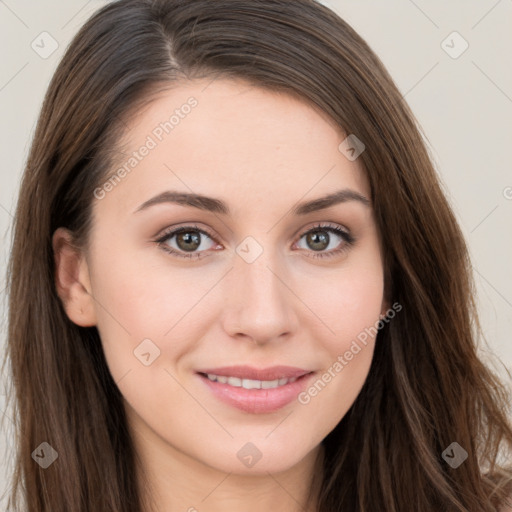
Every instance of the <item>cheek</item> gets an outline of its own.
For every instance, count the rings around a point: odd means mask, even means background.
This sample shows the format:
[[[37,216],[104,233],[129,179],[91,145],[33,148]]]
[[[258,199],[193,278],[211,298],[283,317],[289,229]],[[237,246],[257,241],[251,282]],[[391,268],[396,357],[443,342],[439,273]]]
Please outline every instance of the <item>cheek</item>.
[[[109,245],[104,240],[96,246],[109,248],[92,253],[92,274],[91,279],[97,317],[97,325],[108,365],[115,381],[123,377],[127,372],[131,372],[130,381],[141,378],[141,383],[156,386],[157,382],[148,382],[152,375],[156,375],[171,362],[176,363],[201,340],[203,332],[213,321],[212,313],[205,311],[206,306],[211,310],[211,303],[204,299],[209,289],[213,287],[219,279],[218,275],[183,266],[171,268],[159,254],[151,253],[152,257],[147,256],[147,251],[138,251],[132,247],[123,248],[111,240]],[[150,368],[143,366],[147,362],[151,362]]]
[[[369,373],[374,349],[374,340],[364,344],[356,341],[345,346],[336,357],[332,359],[331,363],[322,370],[304,391],[298,395],[297,400],[307,417],[310,424],[308,428],[318,439],[322,439],[329,434],[344,417],[357,398]]]
[[[131,369],[143,366],[134,351],[144,342],[141,348],[147,348],[156,364],[163,336],[184,314],[184,302],[182,294],[183,287],[175,278],[173,283],[165,273],[144,263],[132,249],[123,249],[112,240],[109,244],[98,242],[97,247],[104,247],[108,249],[98,250],[92,254],[92,270],[91,281],[97,318],[97,326],[102,342],[106,358],[114,378],[118,378]]]
[[[344,279],[345,287],[333,286],[329,298],[325,303],[323,320],[330,330],[323,328],[324,336],[315,338],[324,353],[322,368],[304,391],[298,396],[298,400],[311,422],[310,429],[321,439],[335,428],[356,400],[368,376],[373,356],[382,304],[382,285],[377,274],[374,279]]]
[[[308,306],[322,322],[316,335],[322,332],[323,344],[333,358],[349,349],[351,342],[359,336],[364,339],[364,333],[378,322],[379,316],[383,311],[383,299],[384,289],[383,274],[380,260],[376,259],[367,265],[362,262],[347,265],[327,277],[323,276],[317,280],[311,279],[302,282],[301,295],[306,297]],[[311,333],[314,339],[316,333]]]
[[[322,280],[322,286],[313,287],[309,282],[308,304],[322,321],[322,325],[316,324],[315,331],[310,334],[324,355],[322,369],[312,383],[297,399],[308,410],[309,417],[314,418],[314,431],[322,431],[326,435],[343,417],[356,399],[368,375],[371,364],[383,306],[384,283],[381,263],[374,252],[372,257],[344,267],[328,279]]]

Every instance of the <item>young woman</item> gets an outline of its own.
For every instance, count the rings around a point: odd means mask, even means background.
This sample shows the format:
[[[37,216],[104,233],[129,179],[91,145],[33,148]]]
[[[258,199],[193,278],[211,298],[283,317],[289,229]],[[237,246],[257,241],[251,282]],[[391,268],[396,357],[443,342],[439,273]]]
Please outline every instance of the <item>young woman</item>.
[[[107,4],[86,23],[65,53],[47,92],[21,186],[9,270],[9,355],[17,426],[17,459],[10,504],[12,510],[35,512],[291,511],[484,512],[508,510],[512,488],[512,435],[506,389],[477,356],[476,345],[481,337],[468,256],[463,237],[441,188],[414,117],[380,61],[355,31],[329,9],[311,0],[121,0]]]

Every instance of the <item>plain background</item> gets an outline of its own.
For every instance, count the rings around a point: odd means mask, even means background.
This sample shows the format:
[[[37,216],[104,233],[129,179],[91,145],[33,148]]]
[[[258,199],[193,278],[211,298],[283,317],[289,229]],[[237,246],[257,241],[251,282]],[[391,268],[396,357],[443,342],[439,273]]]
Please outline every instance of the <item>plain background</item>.
[[[512,45],[512,0],[451,1],[437,0],[325,0],[325,4],[337,11],[370,45],[384,63],[424,129],[431,154],[447,194],[468,242],[474,267],[482,323],[490,348],[494,352],[493,367],[504,376],[504,367],[512,368],[512,347],[510,334],[512,326],[512,171],[509,149],[512,142],[512,68],[510,64]],[[0,74],[1,135],[0,140],[0,263],[2,270],[0,278],[0,347],[4,349],[6,334],[5,270],[10,244],[10,228],[20,180],[43,97],[52,75],[70,40],[91,13],[108,2],[96,0],[39,0],[0,0],[0,47],[2,51]],[[5,421],[6,431],[0,434],[0,495],[5,492],[12,456],[9,446],[12,436],[10,418]],[[42,32],[48,32],[58,43],[58,49],[48,58],[43,58],[31,48],[32,41],[40,41]],[[0,415],[5,414],[5,392],[0,386]],[[482,351],[482,355],[487,361],[490,356]]]

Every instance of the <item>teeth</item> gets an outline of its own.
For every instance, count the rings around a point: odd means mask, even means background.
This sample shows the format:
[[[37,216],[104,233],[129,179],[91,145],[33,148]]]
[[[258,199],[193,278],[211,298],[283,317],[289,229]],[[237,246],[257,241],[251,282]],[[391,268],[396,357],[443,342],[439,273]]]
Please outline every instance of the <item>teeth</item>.
[[[243,379],[242,382],[242,386],[246,389],[261,389],[262,383],[262,381],[256,380],[247,379]]]
[[[279,383],[279,380],[274,380],[272,381],[262,381],[262,386],[260,386],[264,389],[274,388],[278,387]]]
[[[227,381],[227,384],[235,387],[241,387],[242,383],[242,379],[234,377],[229,377]]]
[[[212,374],[207,374],[208,379],[215,382],[215,381],[235,387],[242,387],[246,389],[271,389],[286,385],[286,384],[295,382],[298,379],[295,377],[290,379],[286,378],[277,379],[272,381],[265,381],[249,379],[242,379],[234,377],[219,376]]]

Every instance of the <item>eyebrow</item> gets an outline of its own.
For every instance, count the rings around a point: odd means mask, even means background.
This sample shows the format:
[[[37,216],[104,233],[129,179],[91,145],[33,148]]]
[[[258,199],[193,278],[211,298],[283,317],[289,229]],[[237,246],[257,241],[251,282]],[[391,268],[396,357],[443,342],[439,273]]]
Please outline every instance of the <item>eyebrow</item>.
[[[198,194],[172,191],[166,191],[148,200],[138,207],[134,212],[135,213],[145,210],[155,205],[165,203],[172,203],[197,208],[206,211],[226,215],[231,215],[230,210],[226,203],[218,199]],[[371,201],[357,191],[350,189],[342,189],[329,195],[305,202],[300,203],[293,207],[291,211],[295,215],[305,215],[317,211],[323,210],[340,203],[344,203],[352,201],[356,201],[367,207],[371,207]]]

